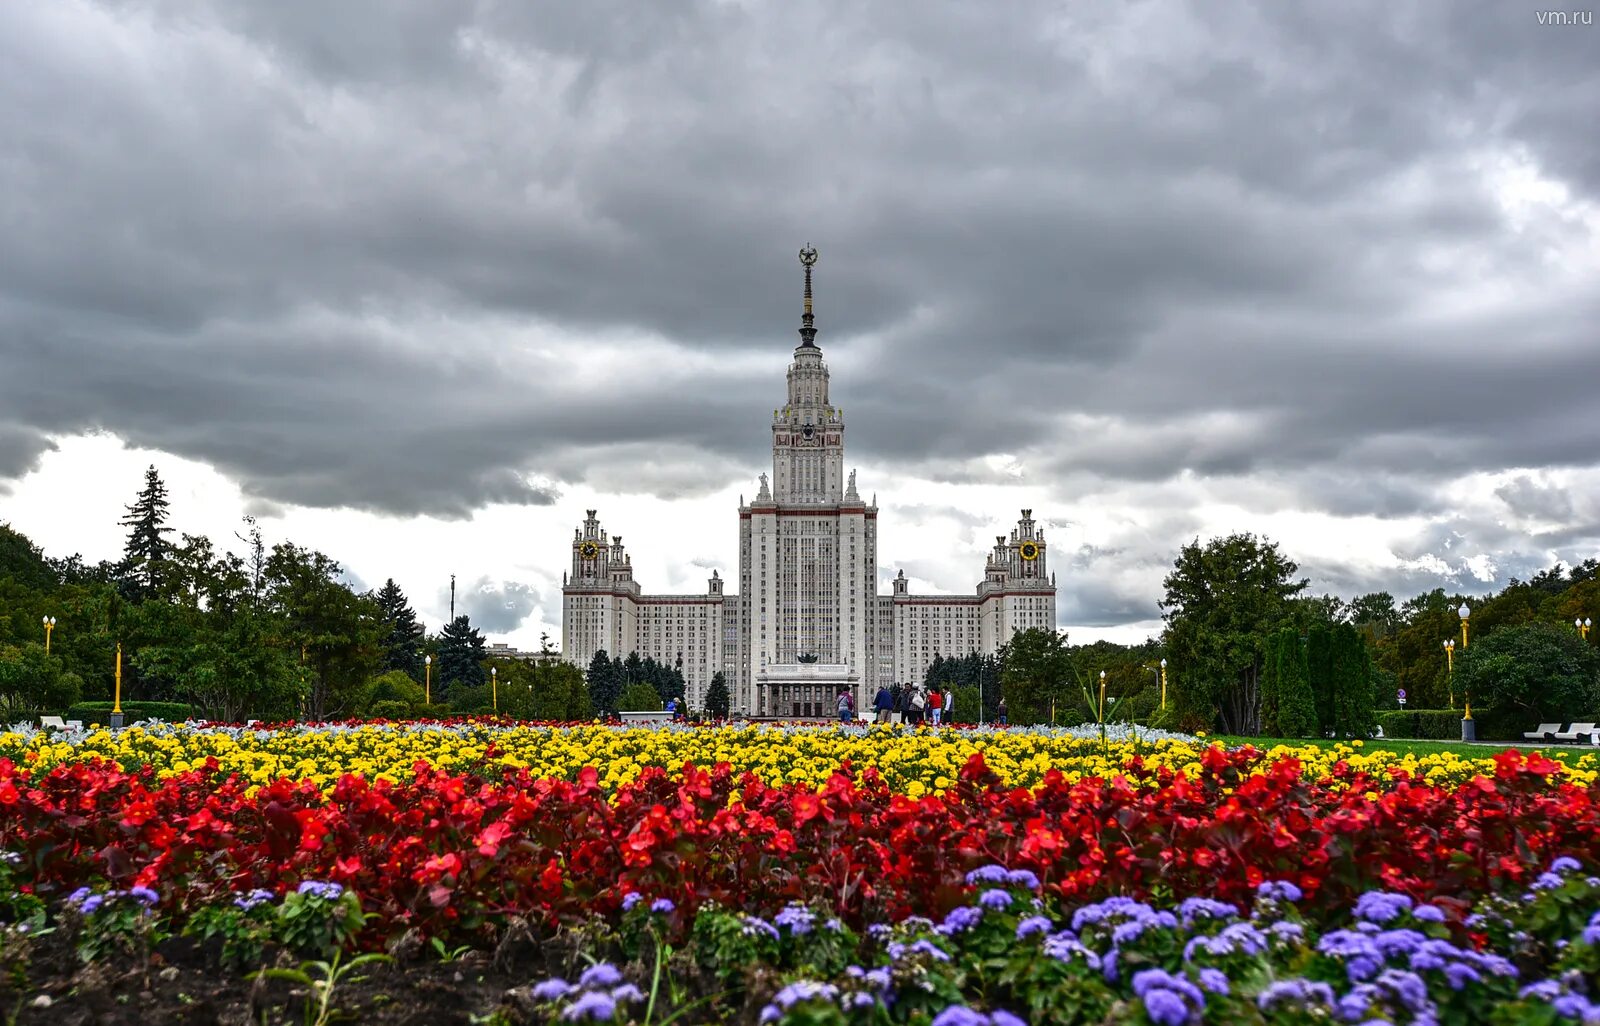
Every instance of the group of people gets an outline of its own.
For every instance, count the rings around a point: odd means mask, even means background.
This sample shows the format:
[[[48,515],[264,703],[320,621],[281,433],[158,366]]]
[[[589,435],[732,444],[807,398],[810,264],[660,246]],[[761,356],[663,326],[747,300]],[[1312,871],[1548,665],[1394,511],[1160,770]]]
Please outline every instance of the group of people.
[[[910,685],[888,686],[880,686],[873,703],[874,719],[877,723],[927,723],[934,725],[951,722],[954,700],[952,689],[921,689]],[[856,704],[854,694],[848,689],[840,689],[836,701],[836,711],[841,722],[852,722],[856,720]],[[1007,721],[1007,708],[1003,695],[996,706],[996,722],[1004,725]]]

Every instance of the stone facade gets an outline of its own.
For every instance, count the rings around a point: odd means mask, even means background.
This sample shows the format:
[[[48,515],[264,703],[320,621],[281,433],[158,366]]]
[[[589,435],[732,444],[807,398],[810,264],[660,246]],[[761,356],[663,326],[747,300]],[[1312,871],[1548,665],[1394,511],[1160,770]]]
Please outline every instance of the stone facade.
[[[727,677],[734,714],[757,716],[831,715],[839,688],[855,690],[858,709],[867,709],[879,684],[920,683],[934,657],[996,652],[1019,629],[1055,627],[1055,588],[1044,535],[1028,509],[988,554],[982,581],[970,596],[912,596],[902,570],[893,578],[891,595],[878,594],[878,506],[859,495],[854,471],[844,474],[844,413],[829,400],[829,370],[814,340],[810,277],[816,254],[808,249],[802,339],[788,368],[786,401],[771,418],[772,477],[763,474],[753,502],[740,502],[738,594],[724,594],[724,582],[715,571],[701,595],[647,595],[634,580],[621,535],[607,536],[592,509],[573,536],[570,571],[564,576],[562,656],[584,668],[600,648],[621,657],[632,651],[683,667],[690,708],[701,709],[712,675],[720,669]]]

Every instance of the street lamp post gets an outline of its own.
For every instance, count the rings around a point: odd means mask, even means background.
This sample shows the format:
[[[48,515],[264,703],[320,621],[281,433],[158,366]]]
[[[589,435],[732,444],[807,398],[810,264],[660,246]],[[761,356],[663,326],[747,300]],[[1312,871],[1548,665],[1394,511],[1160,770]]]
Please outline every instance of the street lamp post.
[[[1578,630],[1583,640],[1587,641],[1587,636],[1592,625],[1592,620],[1589,618],[1575,618],[1574,625]]]
[[[492,708],[494,713],[498,715],[497,686],[497,667],[491,667]]]
[[[45,645],[45,653],[49,654],[51,646],[51,636],[57,621],[53,616],[45,616],[42,620],[46,640]]]
[[[1476,724],[1472,717],[1470,702],[1470,692],[1464,690],[1464,716],[1462,722],[1462,741],[1476,741]],[[1468,629],[1470,608],[1464,600],[1456,612],[1461,620],[1462,640],[1461,646],[1464,652],[1468,646]]]
[[[110,726],[114,729],[119,729],[123,726],[124,718],[120,703],[122,675],[122,645],[118,641],[116,652],[114,696],[114,706],[110,716]]]
[[[425,667],[425,704],[431,706],[431,665],[434,658],[430,655],[426,655],[424,659]]]
[[[1167,659],[1163,658],[1160,662],[1161,691],[1160,708],[1164,711],[1167,704]]]
[[[1448,708],[1453,709],[1453,653],[1455,645],[1453,638],[1444,641],[1442,645],[1447,657],[1447,685],[1449,697],[1449,703]]]

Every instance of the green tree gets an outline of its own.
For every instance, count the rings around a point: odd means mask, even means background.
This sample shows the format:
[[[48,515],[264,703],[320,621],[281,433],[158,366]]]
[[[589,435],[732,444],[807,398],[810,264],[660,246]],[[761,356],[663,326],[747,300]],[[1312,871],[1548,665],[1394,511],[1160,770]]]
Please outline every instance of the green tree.
[[[1299,566],[1282,555],[1275,543],[1247,534],[1238,534],[1200,544],[1198,540],[1184,547],[1164,583],[1165,596],[1161,604],[1167,624],[1164,640],[1172,663],[1172,695],[1190,721],[1208,726],[1219,725],[1227,733],[1256,734],[1260,724],[1260,683],[1263,639],[1290,615],[1290,601],[1306,587],[1307,581],[1293,579]]]
[[[730,710],[731,698],[724,673],[716,670],[707,689],[705,700],[705,713],[712,718],[727,720]]]
[[[602,716],[615,714],[618,710],[618,704],[624,685],[620,665],[611,659],[602,648],[596,652],[591,661],[587,676],[587,688],[593,709]]]
[[[25,589],[41,592],[53,590],[58,584],[58,574],[38,547],[27,537],[4,523],[0,523],[0,578],[6,578]]]
[[[1306,648],[1297,629],[1289,627],[1269,635],[1265,649],[1262,691],[1261,732],[1267,736],[1298,738],[1319,736],[1318,718],[1308,673]]]
[[[123,573],[131,595],[137,599],[149,598],[159,593],[169,544],[165,536],[171,532],[166,525],[170,505],[165,484],[152,464],[146,471],[145,484],[119,523],[129,529],[124,551]]]
[[[471,624],[468,616],[463,613],[446,625],[439,635],[434,667],[438,679],[446,692],[465,687],[477,687],[488,683],[488,676],[482,664],[487,657],[486,645],[482,636]]]
[[[303,675],[304,715],[315,720],[356,714],[366,685],[378,668],[383,627],[379,610],[372,600],[355,594],[340,579],[341,565],[321,553],[284,543],[274,546],[266,565],[268,609],[280,620],[280,642],[299,659],[296,675]]]
[[[0,705],[9,722],[18,719],[29,719],[42,713],[63,711],[81,696],[81,682],[74,673],[64,672],[61,659],[53,654],[46,654],[42,644],[30,643],[21,646],[0,649]]]
[[[1469,697],[1481,731],[1488,737],[1516,738],[1539,723],[1561,720],[1565,723],[1600,720],[1600,660],[1593,645],[1586,645],[1576,631],[1539,622],[1503,627],[1488,636],[1473,640],[1469,648],[1456,656],[1457,693]]]
[[[402,671],[419,680],[423,675],[421,646],[425,633],[405,595],[393,578],[389,578],[374,596],[386,629],[383,645],[382,665],[384,669]]]
[[[1352,601],[1349,607],[1349,621],[1361,629],[1375,642],[1389,635],[1399,628],[1401,621],[1393,595],[1386,591],[1366,593]]]
[[[1040,628],[1032,628],[1015,634],[1002,651],[1001,687],[1007,702],[1011,722],[1021,724],[1038,723],[1050,720],[1053,708],[1059,712],[1076,707],[1080,700],[1065,631],[1058,632]]]
[[[627,685],[618,701],[618,711],[661,711],[663,707],[659,694],[653,687],[646,683],[641,682]]]
[[[1332,630],[1330,687],[1331,697],[1331,719],[1325,724],[1337,737],[1364,738],[1372,734],[1376,725],[1375,710],[1375,674],[1370,652],[1360,632],[1351,624],[1341,624]]]

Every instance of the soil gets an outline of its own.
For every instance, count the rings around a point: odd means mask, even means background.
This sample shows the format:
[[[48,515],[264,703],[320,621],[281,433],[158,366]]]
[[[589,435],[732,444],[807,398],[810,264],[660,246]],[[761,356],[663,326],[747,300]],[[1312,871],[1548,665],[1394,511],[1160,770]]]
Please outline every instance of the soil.
[[[23,972],[13,963],[0,978],[0,1017],[19,1026],[133,1026],[140,1023],[179,1026],[303,1026],[316,1020],[315,998],[304,984],[220,970],[214,954],[181,937],[165,942],[147,958],[125,957],[83,966],[69,942],[60,932],[36,939]],[[496,1026],[517,1026],[542,1021],[526,995],[529,984],[572,967],[559,964],[576,955],[558,943],[516,943],[515,935],[496,952],[468,951],[447,962],[430,952],[397,950],[395,960],[364,965],[336,985],[330,1004],[340,1011],[327,1021],[385,1026],[449,1026],[492,1023]],[[293,968],[296,962],[281,952],[270,964]]]

